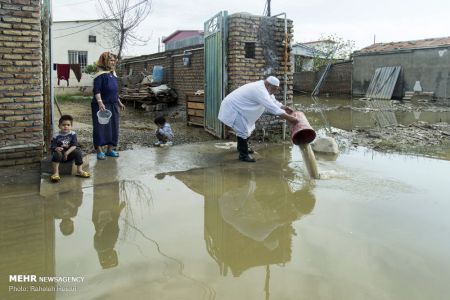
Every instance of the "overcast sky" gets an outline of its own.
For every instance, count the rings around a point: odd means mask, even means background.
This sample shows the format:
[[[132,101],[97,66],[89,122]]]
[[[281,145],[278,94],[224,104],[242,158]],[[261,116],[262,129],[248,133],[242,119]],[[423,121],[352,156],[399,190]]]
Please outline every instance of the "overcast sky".
[[[380,0],[376,1],[350,0],[333,1],[329,0],[271,0],[272,15],[283,12],[294,22],[294,42],[305,42],[317,40],[322,36],[328,36],[334,34],[346,40],[355,40],[355,50],[373,44],[375,34],[376,42],[400,41],[450,36],[450,19],[448,15],[450,11],[450,0],[411,1],[401,0]],[[246,12],[258,15],[262,15],[266,1],[262,0],[192,0],[188,1],[174,0],[153,0],[151,13],[138,29],[139,34],[150,38],[149,44],[142,47],[131,47],[127,50],[126,55],[139,55],[157,52],[158,38],[169,35],[177,30],[203,30],[203,22],[222,10],[227,10],[229,14],[240,12]],[[55,21],[93,19],[100,18],[97,0],[52,0],[53,8],[53,17]]]

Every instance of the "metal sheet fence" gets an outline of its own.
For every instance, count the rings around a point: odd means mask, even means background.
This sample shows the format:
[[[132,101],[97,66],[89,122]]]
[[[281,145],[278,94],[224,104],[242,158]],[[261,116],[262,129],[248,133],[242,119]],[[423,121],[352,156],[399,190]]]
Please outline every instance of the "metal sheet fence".
[[[401,66],[391,66],[385,67],[377,68],[371,81],[367,91],[365,97],[369,98],[378,99],[391,99],[401,71]]]

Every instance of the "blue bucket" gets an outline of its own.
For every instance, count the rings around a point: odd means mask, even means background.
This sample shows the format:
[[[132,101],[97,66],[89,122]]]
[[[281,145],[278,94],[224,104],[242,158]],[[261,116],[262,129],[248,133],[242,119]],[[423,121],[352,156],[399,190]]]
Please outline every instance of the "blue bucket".
[[[163,66],[157,65],[156,64],[153,68],[153,72],[152,76],[153,82],[157,83],[161,83],[163,80],[164,73],[163,68]]]

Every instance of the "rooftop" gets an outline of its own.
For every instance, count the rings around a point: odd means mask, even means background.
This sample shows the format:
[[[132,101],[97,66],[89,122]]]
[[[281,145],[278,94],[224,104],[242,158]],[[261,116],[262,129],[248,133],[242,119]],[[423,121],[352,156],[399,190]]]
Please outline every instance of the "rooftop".
[[[170,40],[177,35],[183,33],[201,34],[203,34],[203,31],[199,30],[178,30],[174,32],[167,37],[166,37],[161,41],[164,43],[165,43]]]
[[[439,38],[432,38],[419,40],[405,41],[385,43],[376,43],[360,50],[355,52],[356,55],[361,54],[375,53],[384,52],[391,52],[405,50],[419,49],[430,48],[434,48],[446,46],[450,46],[450,37],[443,37]]]

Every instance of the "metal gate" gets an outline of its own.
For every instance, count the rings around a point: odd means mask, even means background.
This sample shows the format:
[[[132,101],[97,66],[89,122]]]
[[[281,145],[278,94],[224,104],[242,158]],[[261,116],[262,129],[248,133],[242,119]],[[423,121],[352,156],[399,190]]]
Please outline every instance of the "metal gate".
[[[218,119],[218,114],[221,102],[226,92],[227,83],[226,68],[226,54],[227,32],[227,11],[222,11],[204,23],[204,57],[205,99],[205,108],[204,112],[205,124],[205,130],[222,139],[224,131],[222,123]]]

